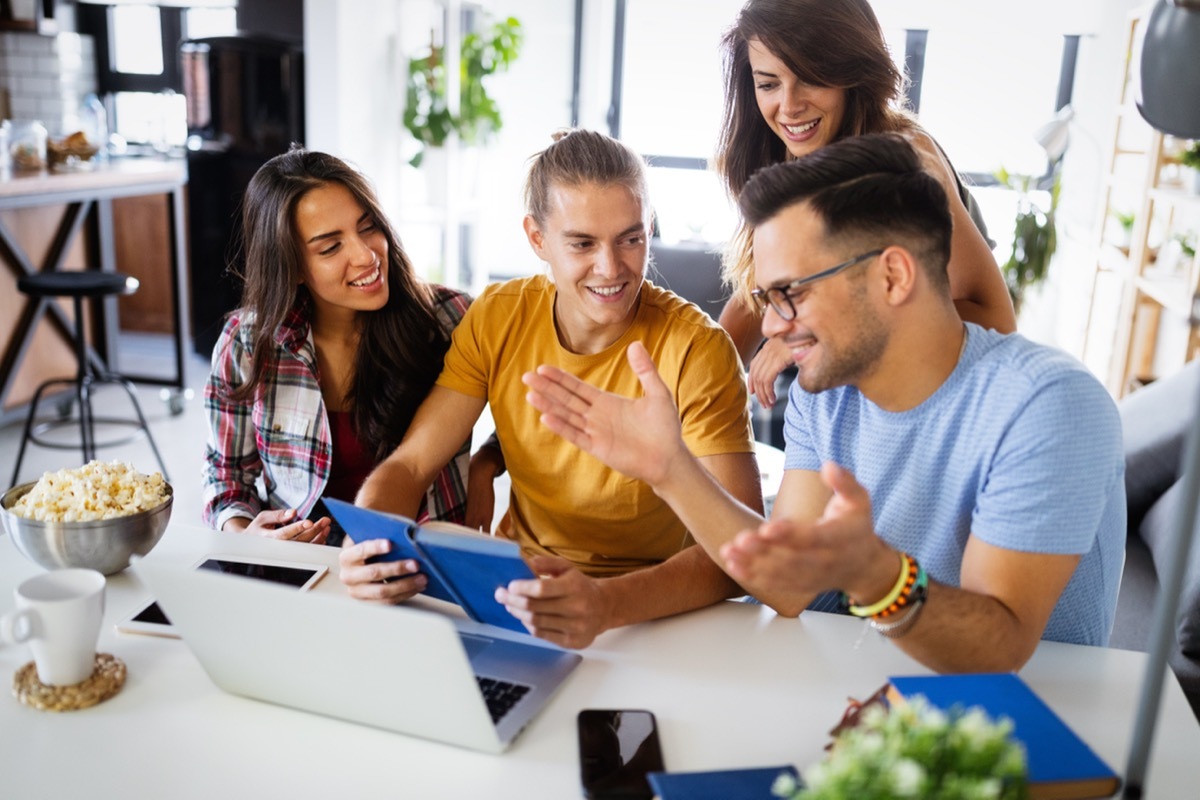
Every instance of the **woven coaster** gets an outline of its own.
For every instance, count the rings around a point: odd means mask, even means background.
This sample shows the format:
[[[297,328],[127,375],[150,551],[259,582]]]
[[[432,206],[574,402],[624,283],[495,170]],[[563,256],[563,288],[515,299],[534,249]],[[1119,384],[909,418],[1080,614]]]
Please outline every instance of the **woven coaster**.
[[[38,678],[34,662],[29,662],[15,673],[12,686],[14,695],[21,703],[39,710],[60,711],[69,711],[87,708],[110,698],[120,691],[126,679],[126,666],[122,660],[112,654],[96,653],[93,674],[83,682],[68,686],[49,686],[42,683]]]

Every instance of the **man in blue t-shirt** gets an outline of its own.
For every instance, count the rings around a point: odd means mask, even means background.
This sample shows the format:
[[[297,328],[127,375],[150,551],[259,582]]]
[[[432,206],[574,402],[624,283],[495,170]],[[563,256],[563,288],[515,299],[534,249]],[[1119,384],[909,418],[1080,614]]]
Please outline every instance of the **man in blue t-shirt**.
[[[853,137],[755,174],[740,196],[741,211],[754,230],[757,300],[763,311],[763,334],[786,343],[798,368],[786,418],[786,468],[769,523],[729,497],[687,451],[678,434],[677,413],[643,348],[631,345],[628,359],[642,381],[644,397],[634,400],[608,395],[550,367],[526,375],[531,400],[551,429],[622,472],[646,481],[670,504],[704,548],[750,593],[785,616],[797,615],[827,591],[922,663],[941,671],[1012,670],[1024,664],[1042,638],[1103,646],[1111,629],[1124,556],[1125,510],[1121,432],[1115,405],[1102,387],[1078,362],[1057,350],[962,322],[952,302],[947,272],[952,228],[945,192],[903,136],[885,134]]]

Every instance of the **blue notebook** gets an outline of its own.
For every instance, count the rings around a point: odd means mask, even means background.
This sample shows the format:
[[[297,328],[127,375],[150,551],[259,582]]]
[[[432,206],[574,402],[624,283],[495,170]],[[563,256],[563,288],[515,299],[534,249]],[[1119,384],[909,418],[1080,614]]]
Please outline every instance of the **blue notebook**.
[[[528,632],[524,625],[493,598],[495,590],[513,580],[534,578],[533,574],[520,555],[519,546],[514,542],[485,535],[464,526],[443,522],[432,522],[420,525],[407,518],[357,506],[331,498],[324,498],[330,514],[355,543],[384,537],[393,543],[389,554],[371,559],[389,561],[414,559],[429,581],[423,594],[460,605],[471,619],[522,633]]]
[[[660,800],[779,800],[771,790],[776,780],[784,773],[791,775],[798,785],[802,785],[796,768],[790,764],[769,767],[690,772],[651,772],[646,775],[649,784]]]
[[[1120,788],[1121,778],[1090,749],[1020,677],[1012,673],[978,674],[889,677],[888,699],[892,704],[903,703],[906,698],[922,694],[930,704],[940,709],[980,707],[992,718],[1009,717],[1014,723],[1014,737],[1023,743],[1026,751],[1031,796],[1035,798],[1108,798]]]

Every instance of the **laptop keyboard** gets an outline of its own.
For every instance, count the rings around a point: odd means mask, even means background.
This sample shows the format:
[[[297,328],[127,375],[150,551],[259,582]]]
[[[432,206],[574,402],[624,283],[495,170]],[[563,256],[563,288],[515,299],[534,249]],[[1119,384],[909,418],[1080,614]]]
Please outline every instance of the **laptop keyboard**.
[[[478,682],[494,724],[498,723],[530,690],[530,686],[495,679],[476,676]]]

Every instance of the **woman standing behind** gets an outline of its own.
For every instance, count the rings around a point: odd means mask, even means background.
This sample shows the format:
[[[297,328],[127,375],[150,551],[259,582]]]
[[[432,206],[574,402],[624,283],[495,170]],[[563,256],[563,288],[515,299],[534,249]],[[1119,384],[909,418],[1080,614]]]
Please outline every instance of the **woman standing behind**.
[[[1015,315],[1006,286],[983,233],[967,207],[973,202],[939,145],[900,107],[903,78],[892,60],[878,21],[867,0],[749,0],[722,41],[725,54],[725,115],[718,147],[717,168],[731,196],[736,199],[753,173],[762,167],[803,156],[844,137],[870,133],[895,132],[905,135],[922,156],[926,169],[941,182],[951,199],[954,226],[949,273],[952,297],[961,318],[1006,333],[1016,329]],[[721,314],[721,324],[729,331],[749,369],[749,389],[767,408],[775,402],[774,382],[777,374],[792,362],[786,348],[773,341],[761,346],[760,320],[748,295],[755,285],[750,232],[743,226],[734,237],[723,270],[735,293]]]
[[[319,498],[326,495],[352,502],[365,477],[398,444],[440,372],[451,334],[470,302],[466,294],[420,282],[365,177],[336,157],[295,147],[263,165],[249,183],[242,208],[245,257],[243,305],[230,316],[215,348],[204,402],[211,426],[206,457],[205,521],[214,528],[310,542],[336,544]],[[419,516],[462,521],[466,503],[464,477],[469,440],[448,452],[451,462],[436,471],[420,499]],[[266,492],[265,505],[256,486],[260,477]]]

